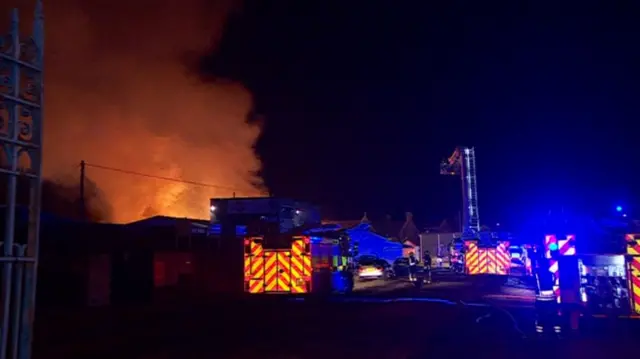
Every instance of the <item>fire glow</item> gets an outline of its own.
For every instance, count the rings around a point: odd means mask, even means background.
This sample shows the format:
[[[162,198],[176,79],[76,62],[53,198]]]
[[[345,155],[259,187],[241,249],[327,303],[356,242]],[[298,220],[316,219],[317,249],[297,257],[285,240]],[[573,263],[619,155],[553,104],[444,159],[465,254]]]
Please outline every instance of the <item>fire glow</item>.
[[[45,8],[47,34],[45,58],[46,87],[44,176],[72,185],[78,184],[80,161],[161,176],[212,184],[220,188],[202,187],[88,168],[86,177],[96,184],[98,190],[88,194],[89,206],[98,207],[105,213],[104,220],[126,222],[158,214],[183,217],[207,218],[209,214],[208,199],[212,197],[263,195],[261,181],[255,174],[261,167],[252,147],[260,134],[260,128],[245,121],[253,106],[252,95],[239,83],[203,83],[195,72],[188,68],[186,59],[190,53],[196,58],[210,50],[219,41],[226,18],[235,8],[230,1],[208,3],[204,0],[162,1],[97,0],[90,2],[78,0],[57,0],[54,5]],[[20,10],[22,14],[31,14],[31,9],[24,5]],[[10,13],[3,6],[0,13]],[[2,20],[3,29],[9,24]]]

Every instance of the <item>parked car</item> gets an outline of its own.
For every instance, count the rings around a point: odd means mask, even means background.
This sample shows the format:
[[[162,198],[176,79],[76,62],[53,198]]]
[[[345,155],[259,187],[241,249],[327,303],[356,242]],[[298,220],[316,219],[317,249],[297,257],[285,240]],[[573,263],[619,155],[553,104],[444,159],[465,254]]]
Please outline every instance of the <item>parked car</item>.
[[[357,261],[357,273],[359,281],[360,280],[389,279],[394,277],[393,268],[386,260],[382,259],[372,256],[361,256]]]
[[[393,266],[392,265],[393,272],[396,277],[408,277],[409,275],[409,259],[405,257],[403,257],[395,260]]]

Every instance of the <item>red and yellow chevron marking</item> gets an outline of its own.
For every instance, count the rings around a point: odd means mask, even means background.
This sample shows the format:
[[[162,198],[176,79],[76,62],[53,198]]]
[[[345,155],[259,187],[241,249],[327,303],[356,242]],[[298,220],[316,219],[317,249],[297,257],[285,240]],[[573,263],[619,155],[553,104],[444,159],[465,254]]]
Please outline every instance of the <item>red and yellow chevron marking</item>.
[[[467,251],[465,255],[465,264],[466,270],[469,275],[473,275],[478,274],[478,262],[479,256],[477,244],[474,242],[467,242]]]
[[[306,243],[302,240],[295,240],[292,246],[292,262],[292,266],[295,265],[301,273],[302,275],[307,277],[311,275],[312,271],[310,253],[306,251]]]
[[[246,282],[250,280],[251,276],[251,257],[249,254],[245,254],[244,257],[244,281]]]
[[[251,261],[252,259],[251,268],[251,274],[254,278],[258,277],[262,277],[264,274],[264,264],[263,251],[263,247],[261,243],[257,243],[252,241],[250,245],[250,252],[252,256]]]
[[[278,267],[277,279],[277,283],[278,291],[287,292],[291,292],[291,280],[290,261],[291,251],[282,251],[277,253]]]
[[[505,275],[509,273],[511,265],[510,253],[508,249],[509,247],[509,242],[503,242],[498,245],[496,250],[497,268],[497,274]]]
[[[261,277],[260,279],[252,279],[247,283],[249,283],[248,292],[253,294],[258,293],[263,293],[264,291],[264,281]]]
[[[636,255],[640,256],[640,234],[628,234],[626,235],[625,236],[625,240],[627,244],[627,254],[630,255]]]
[[[245,254],[244,280],[248,283],[247,291],[250,293],[261,293],[264,289],[264,283],[263,279],[264,275],[264,265],[263,248],[261,243],[250,241],[249,244],[250,248],[248,254]]]
[[[312,269],[311,264],[310,253],[306,253],[306,244],[304,239],[297,239],[292,243],[291,256],[291,262],[290,266],[291,272],[291,293],[307,293],[307,283],[311,284],[311,275]]]
[[[277,253],[273,251],[264,251],[265,271],[264,282],[266,292],[271,292],[278,291],[277,280],[278,264]]]
[[[478,257],[477,274],[484,274],[488,272],[487,262],[487,258],[488,254],[486,249],[478,249]]]
[[[502,242],[497,248],[485,249],[479,249],[477,243],[469,241],[470,242],[466,242],[467,248],[467,252],[465,256],[465,264],[468,274],[472,275],[479,274],[507,274],[510,266],[510,258],[508,250],[509,242]]]
[[[640,314],[640,256],[632,257],[629,263],[629,279],[631,286],[631,300],[634,311],[638,314]]]
[[[486,268],[487,268],[486,273],[491,274],[497,274],[498,272],[498,263],[496,249],[487,249]]]
[[[266,292],[287,292],[291,291],[290,257],[291,255],[291,251],[265,251],[264,258],[265,256],[265,275],[264,280]]]

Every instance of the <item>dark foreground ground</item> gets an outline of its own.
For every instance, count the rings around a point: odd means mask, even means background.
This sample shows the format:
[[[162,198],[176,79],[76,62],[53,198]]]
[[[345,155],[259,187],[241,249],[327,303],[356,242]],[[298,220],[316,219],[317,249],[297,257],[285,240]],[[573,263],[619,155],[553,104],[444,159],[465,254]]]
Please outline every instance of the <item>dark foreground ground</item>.
[[[461,358],[466,356],[501,358],[541,358],[558,357],[601,358],[613,355],[631,355],[640,336],[640,321],[584,319],[584,332],[574,338],[557,341],[541,340],[534,335],[534,312],[527,304],[504,301],[483,300],[484,293],[495,289],[492,284],[469,283],[448,285],[444,283],[418,292],[402,283],[381,283],[379,293],[375,292],[375,285],[349,298],[318,298],[295,301],[273,298],[217,302],[177,302],[151,308],[105,309],[82,313],[39,313],[34,358],[134,358],[139,359],[192,358],[249,359],[266,358],[283,359],[324,358]],[[456,297],[464,302],[447,301]]]

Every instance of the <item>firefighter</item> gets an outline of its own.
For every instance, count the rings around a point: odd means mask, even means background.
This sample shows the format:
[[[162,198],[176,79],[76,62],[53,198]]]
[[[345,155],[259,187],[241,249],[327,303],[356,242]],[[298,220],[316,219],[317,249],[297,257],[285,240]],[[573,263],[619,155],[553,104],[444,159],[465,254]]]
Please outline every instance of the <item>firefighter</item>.
[[[432,259],[428,250],[427,249],[424,253],[423,260],[424,269],[427,279],[427,283],[431,283],[431,271]]]
[[[415,281],[416,277],[418,261],[416,257],[414,252],[410,252],[409,257],[409,280],[411,281]]]
[[[547,270],[549,264],[547,259],[541,259],[540,262],[541,269],[535,273],[537,285],[535,307],[536,313],[535,328],[538,335],[543,336],[560,336],[561,332],[560,307],[557,302],[557,297],[554,292],[553,288],[554,280],[553,274]]]
[[[537,334],[541,336],[561,336],[561,322],[559,314],[559,310],[560,308],[557,302],[557,299],[552,290],[547,289],[539,290],[536,296],[535,306],[536,316],[535,325]]]
[[[444,244],[440,244],[438,247],[437,254],[436,263],[437,261],[437,266],[438,268],[442,268],[444,259],[443,259],[445,251],[446,251]]]
[[[424,252],[423,261],[425,269],[430,269],[431,267],[432,259],[430,255],[430,251],[428,250],[427,250]]]

